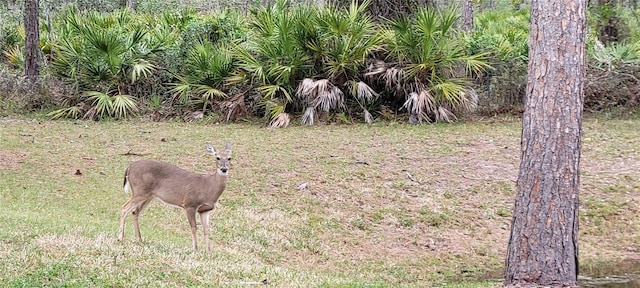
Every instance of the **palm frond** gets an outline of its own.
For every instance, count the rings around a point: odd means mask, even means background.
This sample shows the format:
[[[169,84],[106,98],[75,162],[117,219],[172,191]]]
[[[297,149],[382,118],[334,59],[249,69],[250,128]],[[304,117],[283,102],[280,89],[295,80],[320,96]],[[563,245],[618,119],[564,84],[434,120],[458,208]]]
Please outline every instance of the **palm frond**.
[[[370,112],[366,109],[363,110],[364,115],[364,119],[367,124],[372,124],[373,122],[373,117]]]
[[[446,108],[442,106],[440,106],[434,111],[436,122],[444,121],[450,123],[454,122],[457,118],[454,113],[453,113]]]
[[[315,81],[315,88],[313,92],[313,100],[309,104],[326,112],[328,112],[333,109],[340,109],[345,107],[345,101],[343,92],[336,86],[327,79],[321,79]]]
[[[105,118],[112,115],[113,107],[113,103],[112,98],[108,94],[96,91],[89,91],[84,94],[88,96],[88,100],[92,101],[92,106],[95,110],[96,115],[100,118]]]
[[[311,106],[310,106],[306,108],[304,113],[302,117],[301,118],[301,123],[307,125],[314,125],[315,115],[316,114],[315,107]]]
[[[118,118],[125,118],[136,113],[138,109],[136,101],[132,96],[128,95],[119,94],[112,97],[112,112],[113,112],[111,116]]]
[[[174,83],[170,83],[166,84],[170,87],[174,87],[169,90],[169,92],[173,94],[173,98],[178,100],[183,103],[185,103],[191,100],[192,90],[192,84],[188,82],[189,81],[182,77],[177,77],[180,82]]]
[[[269,126],[272,128],[286,128],[290,123],[290,115],[287,113],[281,113],[272,119]]]
[[[407,109],[411,115],[415,116],[419,122],[430,122],[429,118],[428,113],[432,113],[435,111],[434,102],[433,96],[426,90],[422,90],[419,92],[410,92],[409,96],[402,107]]]
[[[53,119],[68,118],[75,119],[79,119],[83,111],[82,110],[80,106],[76,105],[70,107],[58,109],[51,112],[47,113],[47,116],[52,118]]]
[[[131,67],[130,77],[131,83],[135,83],[137,79],[141,78],[142,75],[145,78],[152,74],[156,67],[145,59],[138,59],[134,61]]]
[[[258,91],[263,95],[264,99],[271,100],[280,98],[280,95],[284,96],[284,100],[288,103],[292,101],[293,100],[290,94],[284,87],[277,85],[265,85],[258,87]]]
[[[351,81],[350,84],[351,89],[350,90],[351,95],[355,97],[357,101],[365,105],[371,103],[377,99],[380,95],[375,91],[369,85],[362,81]]]

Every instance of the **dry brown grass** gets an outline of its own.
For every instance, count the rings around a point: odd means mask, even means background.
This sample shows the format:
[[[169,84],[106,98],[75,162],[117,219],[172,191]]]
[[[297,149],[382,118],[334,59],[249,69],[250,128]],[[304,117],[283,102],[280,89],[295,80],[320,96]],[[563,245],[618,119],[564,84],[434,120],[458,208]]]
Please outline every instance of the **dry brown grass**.
[[[269,129],[237,124],[126,122],[107,123],[38,121],[20,118],[0,118],[0,206],[0,283],[16,286],[68,283],[79,286],[199,286],[213,284],[243,286],[266,279],[275,286],[407,286],[478,285],[478,279],[500,277],[508,236],[520,153],[518,121],[468,124],[408,126],[390,123],[367,126],[330,126]],[[640,208],[639,120],[585,121],[582,166],[580,254],[584,274],[602,274],[607,265],[640,260]],[[122,174],[127,163],[141,157],[121,155],[129,151],[167,161],[196,172],[210,172],[214,163],[206,158],[204,141],[222,146],[227,139],[233,143],[234,156],[229,184],[212,216],[212,255],[190,253],[188,226],[184,212],[155,203],[145,210],[140,221],[144,243],[134,243],[130,221],[124,243],[115,242],[119,209],[128,197],[121,192]],[[304,182],[307,189],[297,189]]]

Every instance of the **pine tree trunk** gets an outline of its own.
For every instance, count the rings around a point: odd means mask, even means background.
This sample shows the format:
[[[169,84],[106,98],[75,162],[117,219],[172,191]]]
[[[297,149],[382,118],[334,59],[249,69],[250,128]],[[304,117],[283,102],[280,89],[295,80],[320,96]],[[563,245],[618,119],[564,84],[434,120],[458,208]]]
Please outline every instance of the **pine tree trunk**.
[[[39,73],[39,60],[40,54],[39,37],[38,0],[25,0],[24,22],[26,35],[25,46],[25,74],[29,79],[34,80],[36,79]]]
[[[473,31],[473,11],[472,0],[463,0],[462,7],[462,13],[463,23],[462,27],[464,31],[470,32]]]
[[[621,19],[614,12],[617,6],[617,0],[598,0],[598,6],[596,10],[599,18],[597,22],[598,38],[599,41],[606,45],[610,43],[619,41],[619,28]]]
[[[521,163],[518,179],[512,227],[506,259],[505,285],[577,286],[578,264],[578,226],[579,166],[581,147],[584,64],[584,49],[586,18],[586,0],[532,0],[531,11],[527,97],[522,121]]]

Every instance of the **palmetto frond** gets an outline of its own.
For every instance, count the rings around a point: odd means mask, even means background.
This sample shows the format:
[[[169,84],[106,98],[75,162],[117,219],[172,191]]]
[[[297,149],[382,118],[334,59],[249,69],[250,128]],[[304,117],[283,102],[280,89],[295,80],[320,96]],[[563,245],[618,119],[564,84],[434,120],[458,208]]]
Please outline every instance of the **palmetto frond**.
[[[67,118],[75,119],[79,119],[82,113],[83,113],[81,107],[76,105],[70,107],[58,109],[48,113],[47,116],[51,117],[52,119]]]
[[[337,81],[336,85],[342,85],[346,80],[354,78],[364,66],[366,58],[371,52],[379,48],[383,39],[370,16],[366,12],[366,8],[370,1],[365,1],[360,5],[354,0],[347,11],[337,8],[339,7],[329,5],[319,14],[318,18],[319,40],[311,44],[314,51],[319,52],[323,60],[324,66],[324,71],[328,77],[334,81]]]
[[[350,81],[349,83],[351,95],[355,97],[355,98],[361,105],[365,105],[371,103],[376,100],[377,100],[380,95],[375,91],[369,85],[362,81]]]
[[[113,96],[112,101],[112,116],[118,118],[125,118],[133,114],[138,111],[137,104],[133,97],[129,95],[118,94],[118,95]]]
[[[289,125],[290,121],[290,115],[287,113],[281,112],[283,113],[280,113],[272,119],[269,126],[272,128],[285,128]]]
[[[375,103],[380,96],[376,91],[363,81],[351,81],[348,82],[350,89],[349,88],[350,93],[354,98],[360,107],[363,111],[363,116],[366,123],[371,124],[373,121],[373,115],[369,111],[369,109],[373,103]]]
[[[420,90],[420,92],[411,92],[408,97],[403,106],[405,108],[409,111],[410,115],[416,116],[419,122],[430,122],[430,117],[429,119],[428,113],[433,112],[435,107],[433,95],[426,90]]]
[[[437,122],[441,121],[445,121],[451,123],[457,118],[454,113],[453,113],[448,109],[443,106],[439,106],[434,112],[435,117]]]
[[[132,83],[136,82],[137,79],[141,78],[141,76],[145,76],[143,78],[147,77],[155,71],[156,67],[145,59],[138,59],[134,60],[131,66],[130,78],[131,82]]]
[[[333,109],[337,109],[345,107],[344,100],[344,95],[342,91],[337,87],[332,84],[326,79],[315,81],[319,83],[317,92],[316,97],[312,103],[313,106],[319,108],[323,111],[328,112]]]
[[[118,94],[111,97],[109,94],[96,91],[87,91],[85,94],[92,103],[92,109],[99,118],[113,117],[120,118],[125,118],[130,115],[134,114],[138,110],[136,101],[129,95]]]
[[[407,108],[411,116],[416,122],[443,121],[455,121],[455,113],[473,108],[476,102],[470,87],[470,82],[466,79],[467,75],[478,73],[491,68],[488,62],[488,53],[468,54],[465,49],[464,34],[458,32],[455,28],[459,15],[455,9],[436,10],[432,9],[421,9],[412,17],[401,17],[388,23],[389,31],[386,35],[390,51],[390,57],[387,61],[394,61],[394,65],[378,63],[372,75],[377,75],[379,81],[385,84],[385,89],[397,95],[406,95],[403,108]],[[386,67],[384,72],[378,72],[382,66]],[[466,75],[461,75],[463,70]]]
[[[305,105],[320,109],[323,111],[328,112],[333,109],[339,109],[345,106],[344,94],[340,89],[327,79],[314,80],[309,78],[302,81],[299,85],[296,93],[299,99],[302,99]]]
[[[310,106],[306,108],[304,113],[302,117],[301,118],[301,123],[307,125],[314,125],[316,110],[315,112],[315,107],[311,106]]]
[[[285,112],[285,104],[281,103],[277,101],[270,100],[263,102],[268,115],[270,120],[269,126],[272,128],[284,128],[288,126],[290,122],[290,115]]]
[[[94,91],[89,91],[85,93],[85,94],[92,103],[93,108],[95,108],[97,116],[101,118],[104,118],[108,116],[112,115],[112,110],[113,102],[111,98],[108,94],[100,92]]]
[[[258,88],[258,90],[263,96],[265,100],[269,101],[273,99],[282,99],[286,100],[286,103],[290,103],[292,100],[292,98],[288,90],[284,87],[277,85],[263,85]]]
[[[170,87],[174,87],[169,90],[169,92],[173,94],[173,97],[178,99],[180,102],[185,103],[191,100],[191,93],[193,89],[193,84],[189,83],[188,80],[183,77],[177,77],[180,82],[170,83],[166,84]]]

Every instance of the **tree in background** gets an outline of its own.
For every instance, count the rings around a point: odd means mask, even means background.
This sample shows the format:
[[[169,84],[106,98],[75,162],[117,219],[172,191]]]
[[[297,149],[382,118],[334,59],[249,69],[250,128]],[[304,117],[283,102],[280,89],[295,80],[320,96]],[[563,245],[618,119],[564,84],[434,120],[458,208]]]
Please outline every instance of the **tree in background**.
[[[473,31],[473,5],[472,0],[463,0],[462,3],[462,28],[463,30],[468,32]]]
[[[414,14],[419,9],[423,7],[430,7],[432,8],[436,6],[436,0],[371,0],[367,7],[367,10],[371,16],[379,20],[388,19],[396,19],[401,16],[406,16]],[[344,0],[329,0],[328,2],[334,5],[348,7],[353,2],[361,6],[366,0],[342,1]]]
[[[617,14],[617,0],[598,0],[594,8],[597,16],[597,30],[598,40],[605,45],[622,40],[620,37],[620,26],[622,25],[620,17]]]
[[[532,0],[531,7],[527,98],[522,119],[523,126],[521,146],[522,154],[511,232],[506,258],[505,285],[533,285],[572,287],[577,286],[578,264],[578,238],[579,168],[581,144],[585,47],[586,0]]]
[[[136,0],[127,0],[127,7],[133,10],[135,10],[137,5],[136,4]]]
[[[40,44],[38,13],[39,9],[37,0],[25,0],[24,21],[26,35],[25,42],[25,74],[30,80],[34,80],[38,77],[39,73]]]

